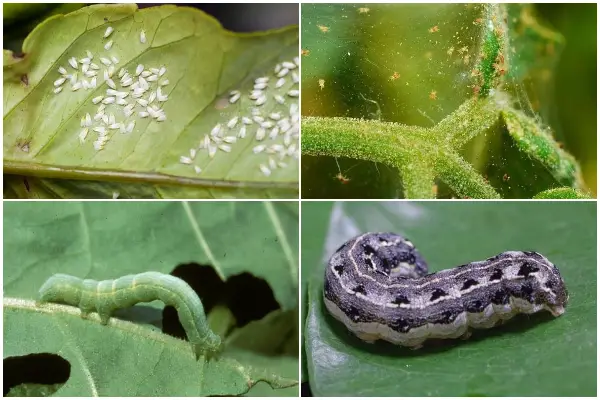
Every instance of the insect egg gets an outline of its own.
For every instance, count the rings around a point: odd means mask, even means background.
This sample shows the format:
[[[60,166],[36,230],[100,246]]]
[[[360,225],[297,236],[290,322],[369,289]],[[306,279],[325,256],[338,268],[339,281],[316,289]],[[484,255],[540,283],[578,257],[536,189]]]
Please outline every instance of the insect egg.
[[[96,88],[97,84],[97,80],[95,76],[91,79],[90,83],[90,87],[92,88]]]
[[[119,63],[119,59],[117,57],[113,56],[111,56],[111,59],[114,64],[118,64]]]
[[[251,125],[253,122],[250,118],[246,117],[242,117],[242,122],[246,125]]]
[[[285,83],[285,78],[280,78],[276,83],[275,87],[277,88],[281,88]]]
[[[66,75],[67,73],[66,69],[65,68],[61,66],[61,67],[58,68],[58,72],[63,75]]]
[[[90,63],[90,67],[95,70],[99,70],[100,68],[97,64],[93,63]]]
[[[294,69],[298,66],[292,62],[286,61],[282,63],[282,65],[283,67],[289,69],[289,70]]]
[[[114,65],[110,65],[108,69],[108,76],[112,78],[112,77],[114,74],[115,69]]]
[[[223,140],[226,144],[227,143],[231,144],[236,142],[237,140],[238,139],[234,136],[226,136],[228,137],[224,137]]]
[[[194,166],[194,169],[197,174],[201,173],[202,169],[200,167],[196,166]]]
[[[112,64],[111,60],[107,59],[108,58],[101,57],[100,60],[105,66],[110,66]]]
[[[231,152],[231,146],[223,144],[222,144],[218,146],[219,149],[223,151],[228,153]]]
[[[141,75],[142,77],[146,78],[151,75],[153,74],[150,71],[146,70],[142,72]]]
[[[277,64],[274,69],[274,73],[276,73],[276,74],[280,72],[282,68],[282,65],[281,64]]]
[[[112,89],[116,89],[116,85],[113,80],[109,78],[106,82],[108,86],[112,88]]]
[[[180,159],[180,163],[185,164],[192,164],[192,159],[186,156],[181,156]]]
[[[76,61],[75,57],[71,57],[69,60],[69,64],[75,69],[79,68],[77,66],[77,59]]]
[[[139,76],[143,71],[144,70],[144,66],[141,64],[139,64],[136,69],[135,76]]]
[[[61,92],[63,88],[61,85],[60,87],[58,87],[54,89],[54,93],[57,94]]]
[[[114,103],[115,101],[115,97],[107,97],[102,100],[102,103],[107,105],[110,104]]]
[[[104,38],[108,38],[110,36],[114,29],[110,26],[108,26],[104,34]]]
[[[148,103],[152,103],[155,100],[156,96],[156,92],[151,92],[150,97],[149,95]]]
[[[54,86],[57,87],[63,85],[66,80],[67,79],[63,77],[58,79],[54,82]]]
[[[141,30],[140,35],[140,42],[143,44],[147,43],[146,42],[146,35],[144,30]]]
[[[158,79],[158,75],[152,75],[147,78],[147,81],[151,82],[159,80]]]
[[[76,91],[82,87],[82,83],[80,82],[76,82],[71,88],[72,91]]]
[[[166,70],[167,70],[165,66],[161,66],[161,67],[158,73],[159,76],[163,76],[166,72]]]
[[[144,99],[140,99],[142,98],[136,100],[141,106],[146,107],[147,107],[148,103],[148,101]]]
[[[282,68],[279,72],[278,74],[277,72],[277,77],[283,77],[288,74],[289,70],[290,69],[284,68]]]
[[[299,83],[299,75],[297,73],[293,72],[292,74],[292,78],[294,83]]]
[[[238,135],[239,138],[245,138],[246,134],[246,127],[244,124],[240,129]]]
[[[256,154],[260,153],[265,150],[266,146],[261,144],[262,145],[258,145],[253,148],[253,153]]]
[[[274,119],[272,120],[277,120],[281,119],[281,114],[279,113],[274,112],[269,115],[269,118]]]
[[[269,81],[269,77],[260,77],[256,79],[255,80],[255,84],[259,84],[266,83]]]
[[[294,97],[298,97],[299,95],[299,90],[290,90],[287,94],[289,95],[287,96]]]
[[[231,97],[230,96],[229,102],[232,104],[236,103],[239,99],[241,95],[242,94],[238,93],[236,94]]]
[[[106,50],[110,50],[113,44],[113,41],[111,40],[109,41],[104,45],[104,49]]]
[[[169,84],[169,80],[167,79],[164,80],[160,82],[160,86],[165,86]]]

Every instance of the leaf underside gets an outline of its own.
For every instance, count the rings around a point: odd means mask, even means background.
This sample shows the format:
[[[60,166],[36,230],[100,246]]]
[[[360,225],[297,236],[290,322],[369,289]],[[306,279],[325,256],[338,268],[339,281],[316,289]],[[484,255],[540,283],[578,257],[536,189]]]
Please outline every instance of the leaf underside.
[[[140,197],[296,197],[298,180],[297,135],[284,141],[283,133],[276,136],[259,141],[255,139],[258,124],[248,125],[245,138],[237,138],[242,124],[239,120],[232,129],[226,124],[236,116],[249,116],[256,103],[247,96],[258,76],[270,77],[265,104],[259,107],[263,117],[275,112],[290,117],[290,105],[299,99],[285,94],[297,87],[289,72],[282,87],[275,89],[274,65],[297,57],[298,27],[253,34],[235,34],[224,30],[217,21],[200,11],[186,7],[162,6],[138,10],[135,5],[94,5],[66,15],[53,16],[35,28],[23,44],[23,58],[4,50],[4,153],[5,173],[40,177],[39,186],[47,188],[36,197],[111,197],[113,192],[134,193]],[[160,104],[166,115],[165,121],[139,116],[144,107],[129,96],[136,108],[132,116],[124,117],[123,105],[107,104],[105,114],[114,114],[117,122],[136,123],[130,134],[107,128],[108,140],[100,152],[93,145],[99,134],[90,128],[85,141],[80,144],[81,118],[88,114],[94,119],[100,106],[91,101],[98,96],[108,97],[103,73],[110,68],[99,60],[113,56],[118,59],[113,77],[119,91],[128,91],[118,83],[121,67],[134,77],[138,64],[147,68],[166,66],[166,72],[149,89],[157,91],[159,82],[168,79],[169,83],[161,88],[169,98]],[[92,61],[99,66],[96,89],[72,91],[68,78],[59,94],[52,93],[60,76],[59,67],[64,67],[71,75],[75,70],[68,61],[72,56],[81,61],[88,51],[93,55]],[[207,149],[201,149],[204,138],[217,124],[221,124],[221,138],[232,137],[235,143],[221,142],[231,152],[219,149],[212,159]],[[281,146],[290,151],[257,154],[252,150],[259,144]],[[269,166],[270,158],[282,163],[271,168],[268,176],[260,168],[261,164]],[[37,195],[17,190],[11,183],[9,193],[31,197]],[[241,90],[241,99],[231,104],[229,92]],[[108,25],[115,29],[107,40],[102,38]],[[192,164],[181,163],[181,156],[193,158]],[[275,94],[281,94],[286,104],[274,101]],[[80,81],[84,76],[80,62],[77,69]],[[114,42],[109,51],[103,47],[110,39]],[[143,29],[147,39],[145,44],[139,40]],[[102,126],[102,121],[93,120],[93,127]],[[198,154],[189,154],[194,148]]]

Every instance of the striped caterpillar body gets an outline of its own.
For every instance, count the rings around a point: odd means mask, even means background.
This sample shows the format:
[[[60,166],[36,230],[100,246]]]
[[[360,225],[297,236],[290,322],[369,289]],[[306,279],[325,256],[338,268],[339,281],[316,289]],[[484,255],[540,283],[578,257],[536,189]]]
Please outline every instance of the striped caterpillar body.
[[[350,240],[340,247],[331,258],[325,273],[324,302],[329,312],[359,338],[370,343],[380,339],[415,349],[421,347],[425,339],[466,338],[470,335],[469,327],[478,329],[489,328],[520,313],[529,314],[548,309],[555,317],[562,315],[568,300],[568,293],[558,269],[543,256],[534,252],[507,251],[484,261],[474,262],[427,275],[427,265],[412,243],[400,236],[392,233],[367,233]]]
[[[107,324],[110,317],[115,310],[130,307],[138,303],[159,300],[166,304],[176,308],[181,323],[186,333],[197,359],[203,354],[213,355],[221,349],[221,338],[210,329],[207,322],[203,306],[195,291],[184,281],[171,275],[154,272],[146,272],[135,275],[129,275],[113,280],[98,281],[89,279],[81,279],[67,274],[55,274],[46,281],[39,290],[41,302],[57,302],[79,307],[84,316],[91,312],[95,311],[99,314],[102,324]]]

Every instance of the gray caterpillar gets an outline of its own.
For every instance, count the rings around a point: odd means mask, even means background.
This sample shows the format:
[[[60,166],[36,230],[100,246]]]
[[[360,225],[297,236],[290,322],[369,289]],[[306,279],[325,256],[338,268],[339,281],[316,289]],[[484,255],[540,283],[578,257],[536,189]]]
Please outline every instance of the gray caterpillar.
[[[469,328],[480,329],[490,328],[520,313],[529,314],[544,310],[550,311],[555,318],[564,313],[568,300],[568,292],[558,269],[541,254],[534,252],[508,251],[482,261],[473,262],[450,269],[428,274],[427,265],[412,243],[401,236],[391,233],[367,233],[347,241],[332,255],[325,273],[324,302],[329,312],[359,338],[370,343],[379,339],[411,348],[419,348],[428,338],[467,338],[470,334]]]
[[[154,272],[146,272],[135,275],[129,275],[113,280],[98,281],[89,279],[81,279],[67,274],[55,274],[46,281],[39,290],[41,302],[60,302],[80,308],[84,316],[91,312],[95,311],[99,314],[102,324],[107,324],[112,313],[117,309],[129,307],[141,302],[147,302],[158,300],[176,308],[181,323],[191,344],[197,359],[203,354],[211,355],[221,351],[221,338],[211,330],[208,325],[202,303],[192,288],[184,281],[171,275]]]

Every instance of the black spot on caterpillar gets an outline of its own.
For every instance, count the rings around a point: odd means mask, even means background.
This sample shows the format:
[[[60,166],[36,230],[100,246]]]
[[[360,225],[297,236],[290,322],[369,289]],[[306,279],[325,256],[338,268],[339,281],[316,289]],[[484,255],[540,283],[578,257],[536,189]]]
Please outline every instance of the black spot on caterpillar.
[[[117,309],[130,307],[138,303],[159,300],[168,305],[173,306],[177,310],[180,321],[185,330],[197,359],[203,354],[212,355],[221,350],[221,338],[211,330],[208,325],[202,303],[192,288],[184,281],[171,275],[154,272],[146,272],[135,275],[128,275],[117,279],[99,281],[88,279],[81,279],[67,274],[55,274],[46,281],[39,290],[41,302],[58,302],[79,307],[83,316],[94,311],[98,313],[103,324],[107,324],[112,313]]]

